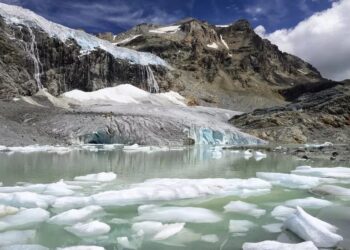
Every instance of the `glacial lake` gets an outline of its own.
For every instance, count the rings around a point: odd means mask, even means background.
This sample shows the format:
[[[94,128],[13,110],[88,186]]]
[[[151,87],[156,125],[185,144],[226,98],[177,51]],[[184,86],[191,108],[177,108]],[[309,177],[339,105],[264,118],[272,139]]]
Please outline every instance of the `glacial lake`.
[[[241,249],[243,243],[277,239],[282,242],[302,242],[299,238],[290,232],[278,229],[282,221],[271,214],[275,208],[289,200],[312,197],[329,201],[333,204],[319,208],[303,208],[309,213],[340,228],[337,232],[345,240],[339,245],[345,249],[350,245],[350,201],[333,195],[320,196],[309,192],[311,188],[272,183],[271,187],[267,188],[256,180],[257,172],[278,173],[289,174],[299,166],[326,167],[350,167],[350,163],[337,164],[330,162],[318,162],[304,161],[285,155],[268,152],[266,158],[254,155],[247,155],[242,152],[234,152],[208,146],[154,150],[146,148],[123,150],[123,146],[116,146],[107,150],[95,150],[92,145],[91,148],[45,152],[40,150],[28,152],[3,151],[0,155],[0,204],[20,207],[25,206],[29,209],[35,208],[36,204],[43,210],[48,211],[51,218],[60,213],[73,209],[81,209],[90,205],[102,206],[104,211],[91,214],[79,223],[87,223],[94,220],[108,225],[109,231],[95,236],[79,236],[66,229],[76,223],[62,225],[45,220],[44,222],[27,224],[19,222],[18,226],[1,227],[1,222],[5,217],[0,216],[0,247],[13,244],[36,244],[52,249],[82,245],[102,246],[106,249],[228,249]],[[255,204],[259,214],[225,211],[224,207],[231,202],[240,201]],[[106,180],[73,180],[78,176],[86,176],[104,172],[117,174],[116,179]],[[38,194],[38,202],[34,204],[16,196],[8,196],[17,192]],[[15,239],[6,239],[8,231],[35,233],[26,239],[20,235]],[[87,201],[81,204],[68,202],[71,197],[87,197]],[[49,187],[33,185],[55,183],[62,180],[61,185]],[[350,188],[350,182],[334,183],[334,185]],[[251,222],[245,230],[241,220]],[[204,208],[199,211],[191,208]],[[141,224],[146,221],[151,224]]]

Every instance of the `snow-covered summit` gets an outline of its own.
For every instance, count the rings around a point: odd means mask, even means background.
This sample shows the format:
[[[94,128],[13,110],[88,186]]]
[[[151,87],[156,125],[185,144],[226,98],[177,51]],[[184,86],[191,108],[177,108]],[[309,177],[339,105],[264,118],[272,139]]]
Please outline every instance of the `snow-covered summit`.
[[[112,55],[116,58],[128,60],[132,63],[143,65],[159,65],[169,67],[167,63],[156,55],[149,53],[138,52],[130,49],[117,47],[107,41],[98,38],[83,31],[72,29],[50,21],[42,17],[27,9],[17,6],[0,3],[0,14],[8,24],[23,25],[33,28],[38,28],[42,30],[50,36],[65,42],[70,39],[74,39],[81,48],[81,53],[88,53],[98,48],[104,50]]]

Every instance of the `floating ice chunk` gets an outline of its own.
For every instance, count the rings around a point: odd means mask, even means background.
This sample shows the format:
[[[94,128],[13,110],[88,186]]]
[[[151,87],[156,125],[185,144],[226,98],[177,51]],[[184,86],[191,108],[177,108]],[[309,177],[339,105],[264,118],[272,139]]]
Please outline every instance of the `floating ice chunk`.
[[[296,209],[284,206],[282,205],[280,205],[276,207],[271,211],[271,216],[275,218],[276,219],[284,221],[288,217],[296,211]]]
[[[219,237],[217,235],[213,234],[208,234],[210,235],[205,235],[201,236],[201,241],[207,242],[210,243],[215,243],[219,241]]]
[[[153,240],[164,240],[172,236],[173,236],[178,233],[184,228],[185,224],[186,223],[174,223],[172,224],[167,224],[163,225],[163,227],[153,238]]]
[[[325,147],[329,147],[333,146],[333,143],[329,142],[325,142],[322,144],[305,144],[305,147],[308,148],[316,148]]]
[[[129,237],[118,237],[117,240],[118,244],[124,248],[129,249],[137,249],[136,245],[130,242],[128,238]]]
[[[48,220],[48,224],[49,223],[60,225],[72,225],[76,224],[80,222],[86,221],[97,216],[98,216],[104,211],[102,207],[93,205],[80,209],[74,209],[64,212],[53,217]]]
[[[350,168],[343,167],[325,168],[313,168],[310,166],[300,166],[291,172],[294,174],[311,176],[320,177],[340,178],[350,178]]]
[[[213,151],[212,151],[211,155],[213,159],[221,159],[223,155],[224,154],[220,151],[215,150]]]
[[[249,156],[253,156],[253,150],[249,149],[244,151],[244,155]]]
[[[323,195],[334,195],[339,197],[343,199],[350,199],[350,189],[338,186],[332,185],[322,185],[312,189],[312,192],[317,193]]]
[[[35,230],[26,230],[24,231],[9,231],[0,233],[0,246],[8,246],[16,244],[26,244],[33,240],[35,238],[36,234]]]
[[[241,197],[269,192],[271,188],[271,184],[260,179],[254,178],[248,179],[153,179],[140,183],[132,185],[129,189],[114,191],[108,191],[96,194],[91,196],[93,203],[102,206],[108,206],[112,207],[131,204],[136,204],[148,201],[175,200],[180,199],[186,199],[203,197],[211,195],[219,195],[223,196],[228,195],[236,195]]]
[[[10,215],[16,214],[19,210],[18,208],[12,207],[10,206],[0,205],[0,219],[5,216]]]
[[[255,151],[255,157],[260,158],[266,158],[267,156],[268,155],[259,151]]]
[[[50,216],[50,213],[40,208],[35,208],[33,209],[24,209],[13,215],[9,215],[4,217],[0,219],[0,231],[10,230],[15,229],[27,229],[33,227],[34,227],[39,224],[46,221]]]
[[[16,192],[14,193],[0,193],[0,203],[5,204],[11,206],[18,207],[35,208],[37,207],[46,209],[50,204],[52,204],[55,199],[55,197],[47,195],[43,195],[35,193],[29,192]]]
[[[161,222],[151,221],[145,221],[141,222],[135,223],[131,226],[134,231],[147,237],[152,237],[162,229],[163,225]]]
[[[65,227],[65,230],[77,236],[82,238],[89,237],[94,237],[106,234],[110,231],[110,226],[104,223],[97,221],[91,221],[93,222],[83,223],[79,223],[73,226],[69,227]]]
[[[109,223],[118,225],[119,224],[129,224],[129,221],[125,219],[117,218],[113,218]]]
[[[90,246],[83,245],[79,246],[74,246],[61,248],[57,248],[57,250],[105,250],[105,248],[104,247],[94,246]]]
[[[139,216],[134,219],[139,220],[146,220],[166,222],[179,222],[202,223],[216,223],[222,219],[219,215],[209,209],[193,207],[159,207],[151,207],[147,209],[143,209],[139,210]]]
[[[230,220],[229,223],[229,231],[232,233],[245,233],[249,231],[252,227],[253,228],[257,226],[252,222],[247,220]]]
[[[15,245],[0,247],[0,250],[49,250],[49,248],[40,245],[28,244],[23,244],[19,245]]]
[[[310,197],[306,198],[300,199],[295,199],[287,201],[285,203],[286,206],[295,207],[300,206],[298,207],[307,208],[316,208],[314,209],[330,206],[334,203],[331,202],[326,200],[314,198],[315,197]]]
[[[73,196],[69,197],[65,197],[57,198],[52,205],[53,208],[60,210],[66,210],[71,209],[84,207],[90,205],[91,201],[91,198],[89,197],[76,197]]]
[[[297,235],[301,238],[307,241],[312,241],[317,247],[321,247],[325,248],[334,247],[344,238],[339,235],[335,234],[337,228],[332,225],[325,222],[317,218],[312,216],[307,213],[301,208],[297,206],[297,211],[289,217],[284,223],[284,228],[288,229]]]
[[[74,178],[75,181],[85,181],[102,182],[110,182],[116,179],[117,177],[117,175],[115,173],[111,172],[103,172],[101,173],[95,174],[91,174],[84,176],[79,176]]]
[[[244,243],[242,249],[245,250],[317,250],[318,248],[310,241],[294,244],[283,243],[275,241],[262,241],[264,242],[252,243]]]
[[[267,211],[263,209],[259,209],[257,205],[240,201],[233,201],[229,203],[224,207],[224,208],[226,212],[233,212],[250,215],[255,217],[258,218],[265,214],[266,212]]]
[[[336,181],[334,179],[330,179],[314,177],[297,175],[291,174],[275,173],[261,172],[257,172],[256,175],[259,178],[266,180],[270,182],[274,185],[286,187],[291,188],[303,189],[307,189],[318,186],[319,185],[323,183],[331,183]]]
[[[278,233],[282,232],[282,228],[283,224],[281,223],[275,223],[271,224],[263,225],[262,228],[268,232],[273,233]]]

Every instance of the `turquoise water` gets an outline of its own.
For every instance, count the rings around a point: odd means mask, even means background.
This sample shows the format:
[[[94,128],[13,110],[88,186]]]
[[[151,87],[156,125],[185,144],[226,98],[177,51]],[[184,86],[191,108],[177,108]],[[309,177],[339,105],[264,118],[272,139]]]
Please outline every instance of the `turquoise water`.
[[[274,185],[269,193],[248,197],[240,197],[233,195],[214,195],[188,199],[157,201],[149,201],[135,204],[111,207],[104,207],[105,213],[94,218],[109,225],[111,229],[109,233],[96,237],[77,237],[60,226],[45,222],[35,226],[36,236],[29,243],[38,244],[53,249],[60,247],[79,245],[91,245],[102,246],[108,249],[125,249],[117,240],[121,237],[127,237],[136,249],[240,249],[244,242],[256,242],[266,240],[301,241],[296,236],[289,232],[270,233],[263,229],[263,225],[280,222],[270,215],[273,208],[287,200],[314,196],[307,190],[292,189]],[[220,178],[229,179],[236,178],[247,179],[256,176],[256,172],[266,172],[287,173],[301,165],[310,165],[314,167],[332,166],[330,162],[305,162],[286,156],[278,154],[268,154],[266,158],[258,161],[253,157],[245,159],[243,154],[239,154],[228,151],[223,151],[217,156],[211,147],[194,147],[181,150],[154,152],[124,152],[121,148],[110,151],[93,152],[89,151],[74,151],[62,154],[40,152],[32,153],[0,153],[0,181],[5,186],[25,185],[39,183],[52,183],[60,180],[71,181],[74,177],[103,172],[113,172],[117,174],[116,180],[106,184],[96,184],[97,188],[83,187],[82,194],[89,195],[103,191],[128,189],[131,185],[155,178],[182,178],[191,179]],[[222,219],[216,223],[186,223],[182,231],[166,239],[157,241],[139,235],[132,229],[132,225],[137,222],[138,207],[143,204],[155,204],[161,207],[196,207],[205,208],[213,212]],[[334,203],[334,206],[320,209],[305,209],[309,213],[334,224],[340,228],[339,232],[345,239],[341,246],[348,247],[350,236],[350,216],[348,212],[349,202],[332,197],[324,197]],[[261,209],[266,209],[266,214],[258,218],[248,215],[224,212],[223,207],[231,201],[238,200],[255,204]],[[229,220],[249,220],[256,225],[247,232],[240,235],[234,234],[229,231]],[[212,243],[203,241],[204,235],[216,235],[217,241]],[[114,218],[124,219],[124,224],[112,224]],[[47,207],[51,217],[58,213],[51,207]]]

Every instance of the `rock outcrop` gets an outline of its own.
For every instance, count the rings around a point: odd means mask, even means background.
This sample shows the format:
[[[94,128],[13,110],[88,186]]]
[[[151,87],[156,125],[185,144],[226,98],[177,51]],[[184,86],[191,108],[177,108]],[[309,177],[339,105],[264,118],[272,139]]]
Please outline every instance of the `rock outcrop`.
[[[349,83],[343,82],[321,82],[312,86],[308,85],[300,85],[281,92],[291,103],[285,106],[263,109],[259,109],[252,112],[241,115],[235,116],[230,120],[231,123],[249,133],[257,136],[263,139],[276,142],[291,143],[321,142],[328,141],[340,143],[349,143],[350,133],[350,87]]]
[[[169,62],[175,69],[171,75],[171,86],[162,86],[166,89],[170,88],[175,89],[185,96],[195,98],[197,103],[208,105],[215,105],[242,110],[251,110],[257,107],[265,107],[283,103],[283,98],[278,93],[278,89],[300,84],[317,82],[322,79],[320,73],[309,64],[294,56],[279,51],[278,47],[263,39],[256,34],[248,22],[244,20],[239,20],[231,25],[223,26],[215,26],[205,22],[190,18],[170,26],[162,27],[144,24],[135,27],[127,32],[113,36],[101,35],[100,38],[106,38],[118,46],[126,47],[155,54]]]

